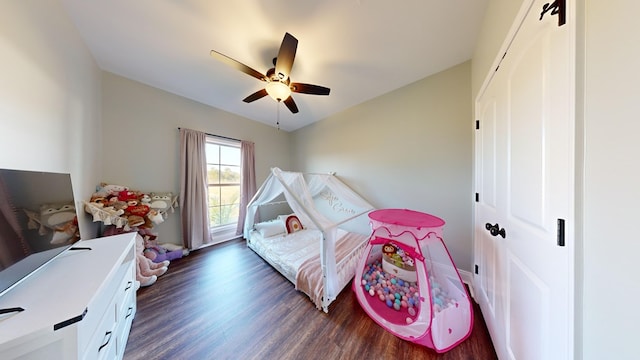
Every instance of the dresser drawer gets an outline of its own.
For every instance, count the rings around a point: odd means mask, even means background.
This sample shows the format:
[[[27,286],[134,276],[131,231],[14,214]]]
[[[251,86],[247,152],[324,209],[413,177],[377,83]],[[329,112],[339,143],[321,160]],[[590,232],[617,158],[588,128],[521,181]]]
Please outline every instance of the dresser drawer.
[[[128,296],[120,310],[116,326],[116,332],[118,335],[116,342],[117,353],[121,358],[124,353],[126,346],[131,326],[137,310],[136,297],[135,291],[128,294]]]
[[[93,359],[105,359],[106,354],[110,353],[115,346],[116,338],[116,326],[117,324],[115,315],[116,311],[115,301],[105,310],[103,317],[89,341],[87,348],[84,351],[84,359],[88,360]]]

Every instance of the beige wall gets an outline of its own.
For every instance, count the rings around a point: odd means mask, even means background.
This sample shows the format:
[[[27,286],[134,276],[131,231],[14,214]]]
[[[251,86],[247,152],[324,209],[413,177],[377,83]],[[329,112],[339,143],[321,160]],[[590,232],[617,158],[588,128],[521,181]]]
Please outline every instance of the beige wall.
[[[449,69],[315,123],[293,133],[293,164],[296,169],[311,172],[324,172],[335,171],[346,183],[378,208],[406,208],[431,213],[444,219],[447,223],[445,230],[445,241],[458,268],[469,271],[472,267],[471,216],[473,195],[471,185],[473,120],[471,110],[470,61]]]
[[[638,157],[640,146],[638,139],[640,132],[640,93],[637,88],[640,83],[640,48],[638,44],[640,3],[636,1],[607,1],[587,0],[582,2],[585,12],[585,39],[584,66],[584,159],[583,236],[584,268],[582,293],[583,297],[583,359],[637,359],[639,352],[637,338],[640,315],[637,304],[640,297],[640,288],[636,273],[640,251],[640,243],[637,229],[640,199],[640,169]],[[612,288],[620,288],[620,294],[612,293]]]
[[[472,60],[472,89],[473,98],[474,100],[484,82],[489,71],[492,67],[505,38],[522,3],[522,0],[489,0],[483,21],[483,25],[479,34]]]
[[[100,71],[61,6],[55,1],[5,1],[0,14],[0,80],[0,168],[71,173],[75,196],[79,201],[89,196],[95,189],[95,183],[100,177],[101,164],[100,139],[96,134],[100,134]],[[83,239],[95,237],[97,228],[80,209],[80,228]],[[82,204],[78,202],[76,206],[80,208]]]
[[[256,172],[258,186],[265,180],[271,167],[276,166],[283,168],[290,168],[289,145],[290,134],[272,127],[142,84],[111,73],[103,72],[103,114],[102,147],[103,177],[102,181],[121,184],[136,190],[147,191],[171,191],[178,195],[180,190],[179,171],[179,138],[178,127],[187,128],[238,139],[249,140],[255,142],[256,160]],[[166,221],[155,228],[160,242],[181,243],[179,212],[170,215]]]

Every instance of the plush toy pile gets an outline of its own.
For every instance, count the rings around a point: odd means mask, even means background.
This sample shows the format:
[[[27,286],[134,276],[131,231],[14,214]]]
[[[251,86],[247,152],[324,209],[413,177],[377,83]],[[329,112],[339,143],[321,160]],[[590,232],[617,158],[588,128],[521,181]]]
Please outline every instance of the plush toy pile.
[[[133,228],[150,228],[164,221],[169,210],[173,212],[177,204],[177,197],[170,192],[156,193],[147,193],[139,191],[132,191],[126,186],[107,184],[104,183],[97,187],[97,191],[93,194],[90,201],[85,203],[85,211],[93,215],[93,221],[101,221],[106,225],[114,225],[118,228],[123,228],[128,231]]]
[[[54,245],[68,244],[73,243],[80,239],[77,217],[76,216],[75,207],[73,203],[65,203],[61,204],[45,204],[41,205],[39,211],[33,211],[25,209],[24,211],[28,218],[28,229],[37,229],[40,236],[50,236],[50,243]]]
[[[157,236],[151,229],[165,220],[169,211],[173,212],[177,204],[177,197],[170,192],[156,193],[149,193],[131,190],[125,186],[102,183],[96,190],[89,202],[85,202],[85,211],[91,214],[94,222],[102,222],[106,227],[103,234],[107,236],[127,232],[137,232],[136,239],[137,261],[137,276],[141,286],[148,286],[156,282],[157,277],[165,273],[171,260],[182,257],[183,253],[182,247],[172,244],[157,244]]]

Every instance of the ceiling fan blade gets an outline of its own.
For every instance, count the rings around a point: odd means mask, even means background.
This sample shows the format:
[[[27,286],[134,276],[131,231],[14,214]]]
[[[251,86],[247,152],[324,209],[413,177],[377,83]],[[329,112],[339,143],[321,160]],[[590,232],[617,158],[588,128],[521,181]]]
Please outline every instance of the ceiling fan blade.
[[[296,113],[299,111],[295,102],[291,96],[289,96],[285,101],[284,99],[284,103],[291,112],[295,114]]]
[[[292,68],[297,48],[298,40],[289,33],[285,33],[283,40],[278,53],[276,62],[275,67],[275,72],[278,77],[282,80],[286,80],[288,78]]]
[[[317,85],[301,83],[290,83],[290,87],[293,92],[308,94],[317,95],[329,95],[330,91],[329,88]]]
[[[249,103],[259,99],[267,95],[267,91],[264,89],[262,89],[248,96],[244,99],[243,100],[244,102]]]
[[[211,56],[227,64],[228,65],[233,67],[245,73],[262,81],[266,81],[265,75],[237,61],[225,55],[214,50],[211,50],[210,53]]]

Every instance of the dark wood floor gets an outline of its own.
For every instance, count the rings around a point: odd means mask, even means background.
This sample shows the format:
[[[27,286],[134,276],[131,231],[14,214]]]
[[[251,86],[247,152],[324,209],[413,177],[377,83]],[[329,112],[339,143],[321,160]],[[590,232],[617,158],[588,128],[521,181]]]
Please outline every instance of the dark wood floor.
[[[317,310],[310,300],[248,248],[243,240],[235,240],[190,253],[188,257],[173,261],[168,272],[160,278],[156,284],[138,291],[138,311],[133,323],[124,357],[129,360],[140,359],[328,359],[435,359],[458,360],[463,359],[488,360],[497,358],[480,311],[475,306],[475,319],[472,335],[461,344],[447,353],[439,354],[432,350],[400,339],[387,332],[367,316],[360,306],[350,287],[346,288],[329,308],[329,315]]]

